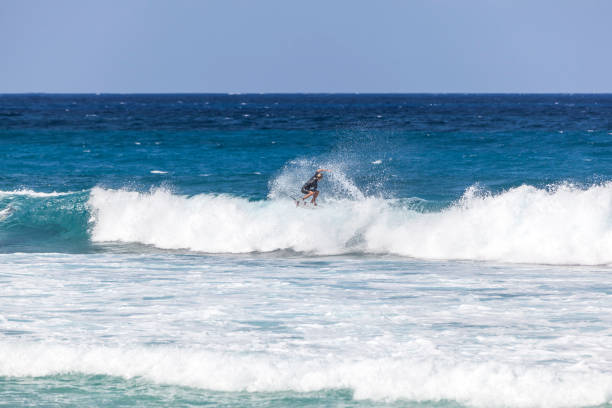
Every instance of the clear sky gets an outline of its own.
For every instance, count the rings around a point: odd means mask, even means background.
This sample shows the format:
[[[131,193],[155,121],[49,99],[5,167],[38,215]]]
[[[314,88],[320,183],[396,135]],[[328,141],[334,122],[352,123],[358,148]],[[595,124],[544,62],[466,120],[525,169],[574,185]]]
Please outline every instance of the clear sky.
[[[441,0],[368,1],[318,0],[221,0],[217,1],[159,0],[0,0],[0,93],[25,92],[370,92],[612,92],[612,0]]]

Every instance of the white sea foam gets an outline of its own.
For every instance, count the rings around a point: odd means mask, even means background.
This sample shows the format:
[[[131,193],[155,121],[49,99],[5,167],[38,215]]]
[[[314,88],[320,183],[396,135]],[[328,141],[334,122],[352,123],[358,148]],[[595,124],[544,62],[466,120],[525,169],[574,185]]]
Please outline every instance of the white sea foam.
[[[169,173],[167,171],[157,170],[151,170],[150,173],[153,174],[165,174]]]
[[[1,210],[0,211],[0,221],[1,221],[5,219],[9,216],[11,215],[12,211],[13,211],[11,207],[7,207]]]
[[[150,253],[40,254],[0,254],[0,273],[3,277],[3,295],[0,299],[0,376],[27,377],[74,373],[110,375],[222,391],[311,391],[331,389],[351,389],[356,399],[434,401],[444,399],[476,407],[580,407],[609,403],[612,397],[610,296],[605,293],[612,280],[609,267],[563,267],[544,265],[517,265],[464,262],[430,262],[397,258],[345,257],[318,258],[261,256],[198,256],[154,251]]]
[[[5,191],[0,191],[0,197],[7,196],[18,196],[41,197],[54,197],[67,195],[74,194],[74,192],[49,192],[51,193],[43,192],[39,192],[29,189],[23,189],[19,190]]]
[[[524,185],[495,195],[481,193],[475,188],[468,189],[459,202],[439,212],[422,213],[400,205],[396,201],[373,198],[326,201],[315,213],[297,208],[287,198],[256,201],[225,195],[210,195],[182,196],[160,189],[147,193],[93,188],[89,201],[93,216],[92,237],[94,241],[138,242],[171,249],[181,248],[212,253],[262,252],[287,249],[324,255],[357,252],[392,254],[428,259],[460,259],[559,264],[612,264],[612,183],[584,188],[564,184],[547,190]],[[358,196],[358,192],[351,191],[351,184],[346,182],[346,191]],[[342,177],[335,182],[342,187]]]
[[[141,377],[151,381],[223,391],[273,392],[287,390],[305,392],[326,389],[352,389],[356,399],[390,400],[405,399],[420,401],[452,400],[478,407],[572,407],[605,404],[612,400],[612,376],[579,365],[560,372],[551,367],[527,367],[488,363],[462,362],[439,358],[396,359],[392,358],[339,360],[333,356],[317,360],[306,360],[298,358],[280,359],[263,355],[234,355],[213,353],[201,350],[158,347],[118,348],[31,344],[0,343],[0,376],[44,376],[69,373],[78,373],[110,375],[126,378]]]

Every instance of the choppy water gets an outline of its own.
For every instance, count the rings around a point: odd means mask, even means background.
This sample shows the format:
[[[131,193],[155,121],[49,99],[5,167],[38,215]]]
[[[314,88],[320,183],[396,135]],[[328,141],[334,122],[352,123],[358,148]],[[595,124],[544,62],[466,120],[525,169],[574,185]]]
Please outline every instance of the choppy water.
[[[0,393],[6,406],[305,406],[574,407],[612,405],[612,143],[612,96],[598,95],[3,95],[0,99]],[[314,170],[321,167],[333,170],[321,183],[319,208],[296,208],[291,199]]]

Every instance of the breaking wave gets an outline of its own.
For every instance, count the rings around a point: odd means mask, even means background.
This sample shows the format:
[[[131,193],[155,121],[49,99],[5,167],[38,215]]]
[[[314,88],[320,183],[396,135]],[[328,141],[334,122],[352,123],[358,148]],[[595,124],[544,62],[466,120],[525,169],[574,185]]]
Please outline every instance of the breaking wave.
[[[192,196],[177,195],[160,188],[147,193],[93,188],[88,203],[92,211],[91,238],[97,242],[110,241],[135,242],[167,249],[184,249],[213,253],[239,253],[290,250],[321,255],[356,253],[390,254],[427,259],[453,259],[556,264],[612,264],[612,183],[582,188],[566,184],[545,190],[525,185],[496,194],[486,193],[472,187],[455,203],[440,211],[423,212],[414,201],[377,198],[342,200],[334,199],[324,202],[316,209],[297,208],[289,198],[283,198],[255,201],[228,195],[203,194]]]
[[[6,251],[13,242],[28,243],[38,247],[70,245],[80,247],[93,243],[112,242],[136,243],[150,245],[163,249],[178,249],[211,253],[242,253],[286,250],[317,255],[363,254],[388,254],[425,259],[481,260],[526,263],[600,265],[612,264],[612,182],[584,187],[566,184],[543,188],[525,185],[494,194],[470,187],[457,202],[436,211],[419,199],[391,199],[359,196],[355,193],[345,200],[326,193],[319,207],[297,208],[288,196],[274,188],[268,199],[255,201],[230,195],[201,194],[192,196],[180,195],[163,188],[142,192],[96,187],[89,191],[70,193],[0,192],[0,244]],[[335,180],[343,191],[350,191],[350,184]]]

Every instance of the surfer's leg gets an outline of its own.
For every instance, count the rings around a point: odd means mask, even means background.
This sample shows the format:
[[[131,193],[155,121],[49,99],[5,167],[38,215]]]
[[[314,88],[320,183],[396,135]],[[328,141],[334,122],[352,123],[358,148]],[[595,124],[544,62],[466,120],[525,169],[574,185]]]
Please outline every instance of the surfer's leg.
[[[304,200],[313,195],[315,193],[312,191],[310,191],[301,199]]]
[[[316,205],[316,200],[318,196],[319,192],[319,191],[316,190],[311,193],[313,193],[313,197],[311,201],[312,204]]]

